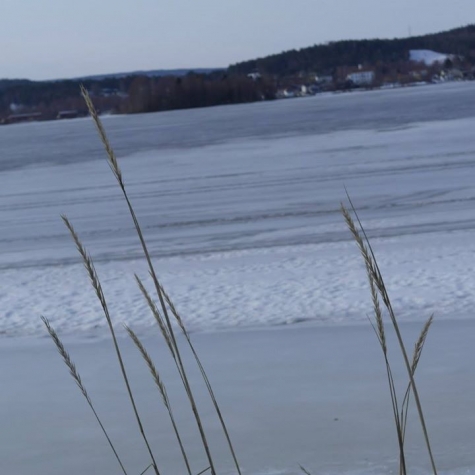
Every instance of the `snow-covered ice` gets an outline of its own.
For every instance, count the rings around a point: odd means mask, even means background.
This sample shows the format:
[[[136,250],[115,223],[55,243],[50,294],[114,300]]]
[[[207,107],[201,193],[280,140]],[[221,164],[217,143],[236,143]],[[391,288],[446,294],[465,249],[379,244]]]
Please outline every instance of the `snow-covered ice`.
[[[125,179],[152,251],[160,277],[194,330],[287,324],[296,322],[339,323],[365,322],[368,305],[363,264],[339,211],[340,201],[345,200],[345,185],[353,198],[374,245],[402,320],[420,320],[436,309],[438,319],[470,318],[475,302],[473,275],[475,247],[473,236],[475,217],[473,117],[441,120],[475,91],[472,84],[458,88],[436,87],[396,91],[292,101],[292,111],[283,103],[270,104],[266,114],[286,114],[299,120],[304,116],[303,134],[285,135],[285,122],[276,125],[275,135],[234,139],[232,130],[218,143],[129,151],[120,159]],[[134,271],[146,279],[147,274],[133,226],[89,121],[70,123],[36,124],[1,129],[8,142],[10,130],[15,140],[5,149],[15,155],[15,144],[26,137],[32,147],[12,165],[8,160],[0,178],[0,217],[2,228],[0,265],[3,273],[0,332],[8,336],[44,334],[38,316],[44,313],[65,333],[101,333],[106,326],[76,251],[58,215],[67,214],[96,261],[115,320],[143,328],[153,324],[133,278]],[[381,114],[378,104],[387,108],[380,127],[367,129],[354,118],[356,129],[327,131],[327,122],[338,119],[342,102],[349,109],[345,119],[373,99],[374,114]],[[400,107],[418,107],[433,107],[440,114],[427,117],[439,120],[398,124]],[[104,121],[112,136],[130,120],[132,134],[143,134],[144,123],[135,131],[133,122],[148,116],[110,118]],[[85,156],[93,149],[93,156],[82,162],[68,159],[82,139],[92,141],[83,152]],[[237,109],[244,128],[260,104]],[[212,128],[215,116],[229,112],[224,108],[206,112]],[[168,114],[150,116],[150,121],[167,122]],[[149,145],[156,131],[151,127],[143,142]],[[40,165],[34,166],[28,153],[38,153]],[[189,113],[182,112],[179,119],[189,128]],[[312,112],[316,130],[305,130]],[[50,142],[62,132],[54,148]],[[332,119],[332,103],[338,114]],[[394,113],[394,124],[386,123]]]
[[[223,410],[244,474],[269,474],[297,475],[299,463],[314,473],[360,475],[384,475],[397,472],[397,442],[392,423],[391,409],[381,354],[371,327],[361,326],[298,327],[195,334],[193,338]],[[50,341],[16,342],[6,339],[0,350],[0,379],[3,384],[0,393],[0,463],[1,473],[56,475],[94,473],[110,475],[119,473],[119,468],[89,410]],[[475,370],[473,364],[474,322],[436,322],[429,335],[418,371],[419,388],[438,468],[442,475],[467,475],[475,473],[473,396],[475,392]],[[110,341],[72,342],[67,339],[67,344],[84,382],[130,473],[138,474],[148,463],[125,393]],[[170,425],[147,369],[130,343],[124,340],[122,346],[137,400],[162,473],[185,473]],[[154,357],[166,385],[195,473],[205,468],[206,464],[189,408],[184,400],[179,380],[164,346],[149,331],[145,343]],[[217,421],[193,363],[190,375],[220,474],[235,473]],[[412,473],[430,475],[430,466],[413,406],[408,427],[408,462]],[[388,343],[395,358],[395,377],[400,389],[404,391],[406,378],[397,355],[395,339],[391,338]],[[413,342],[421,325],[405,324],[403,328],[408,341]]]
[[[291,473],[299,462],[319,473],[380,473],[395,468],[397,449],[391,428],[385,382],[377,347],[365,316],[371,311],[364,266],[338,209],[347,187],[370,236],[397,313],[411,337],[432,312],[438,321],[419,372],[443,474],[473,473],[474,422],[469,407],[474,395],[473,352],[470,342],[474,324],[475,208],[474,84],[466,83],[319,97],[269,103],[104,119],[160,276],[195,337],[220,393],[247,473]],[[67,121],[0,127],[0,220],[1,224],[0,377],[6,389],[0,392],[0,418],[9,429],[0,440],[0,473],[41,473],[78,475],[101,467],[100,474],[115,473],[115,468],[73,384],[44,335],[39,315],[49,316],[56,329],[72,344],[73,355],[121,445],[130,447],[129,460],[140,474],[138,442],[129,440],[134,429],[126,415],[114,418],[124,406],[109,348],[105,324],[79,258],[59,216],[67,213],[94,258],[118,330],[125,321],[147,338],[155,326],[133,280],[134,271],[146,279],[147,272],[131,222],[90,120]],[[144,411],[153,416],[152,393],[131,348],[126,354],[143,394]],[[171,452],[162,459],[169,470],[175,457],[167,432],[157,431],[154,440]],[[414,465],[424,474],[429,467],[415,432]],[[78,464],[84,454],[73,447],[83,449],[91,460]],[[225,473],[233,467],[220,458]]]

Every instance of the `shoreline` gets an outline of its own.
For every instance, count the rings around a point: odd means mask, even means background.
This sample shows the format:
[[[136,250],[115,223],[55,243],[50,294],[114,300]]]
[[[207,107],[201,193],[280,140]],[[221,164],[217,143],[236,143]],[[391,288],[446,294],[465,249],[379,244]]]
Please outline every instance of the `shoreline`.
[[[271,325],[265,325],[229,326],[223,327],[195,329],[188,331],[191,337],[216,338],[220,336],[229,337],[236,335],[246,336],[246,334],[274,333],[300,331],[316,332],[321,331],[358,331],[370,327],[368,319],[357,321],[311,321],[293,322]],[[0,334],[0,344],[3,349],[30,348],[41,348],[51,344],[50,338],[45,329],[43,334],[12,335]],[[112,341],[108,328],[102,328],[100,333],[91,333],[86,330],[75,334],[71,331],[65,333],[58,331],[59,335],[63,341],[69,345],[94,345]],[[475,325],[475,319],[471,316],[448,318],[438,318],[435,312],[434,321],[443,326],[452,326]],[[151,326],[136,329],[133,325],[134,332],[141,338],[147,338],[160,335],[158,327],[152,320],[152,315],[150,315]],[[114,323],[114,327],[118,341],[123,342],[128,341],[129,337],[123,328],[123,324],[127,324],[127,321]],[[403,319],[399,324],[409,328],[422,328],[423,321],[419,319]],[[176,333],[181,336],[181,331],[178,326],[174,326]],[[370,295],[368,289],[368,300],[370,308]],[[184,316],[185,324],[186,326],[186,316]],[[390,325],[389,319],[386,324]]]
[[[387,86],[367,87],[369,88],[362,87],[345,90],[325,91],[314,94],[307,94],[302,96],[288,97],[281,97],[270,100],[256,101],[227,104],[220,104],[203,107],[180,108],[158,111],[131,113],[113,113],[107,112],[100,115],[101,119],[109,117],[120,117],[155,114],[180,111],[200,110],[214,108],[249,105],[261,103],[269,103],[291,99],[306,99],[322,97],[329,97],[338,96],[355,93],[360,93],[380,91],[390,91],[410,88],[443,85],[449,84],[470,83],[474,80],[461,80],[459,81],[423,82],[419,82]],[[0,122],[0,126],[11,126],[38,123],[62,122],[66,121],[69,122],[79,120],[89,119],[88,115],[82,115],[72,118],[59,118],[49,119],[29,120],[14,122]]]

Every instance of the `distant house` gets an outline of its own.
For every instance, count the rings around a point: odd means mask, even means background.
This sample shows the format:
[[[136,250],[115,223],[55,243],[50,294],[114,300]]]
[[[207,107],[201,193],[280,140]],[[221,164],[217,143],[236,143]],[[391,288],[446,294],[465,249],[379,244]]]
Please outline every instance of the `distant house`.
[[[15,114],[17,113],[21,113],[21,112],[25,107],[21,104],[16,103],[12,102],[9,106],[10,111]]]
[[[106,97],[114,97],[127,98],[128,94],[122,91],[117,88],[102,88],[98,94],[99,96]]]
[[[333,83],[333,76],[331,75],[316,75],[315,77],[315,81],[317,84],[324,85],[328,85]]]
[[[247,77],[255,81],[258,81],[256,80],[261,79],[261,74],[258,72],[253,72],[248,74],[247,73]]]
[[[278,96],[282,98],[288,98],[301,97],[307,95],[309,92],[307,86],[303,85],[291,85],[278,92]]]
[[[427,78],[428,74],[429,74],[427,69],[423,69],[419,70],[413,70],[408,73],[410,77],[411,78],[417,81],[420,81],[426,78]]]
[[[368,86],[373,84],[375,77],[374,71],[357,71],[347,75],[346,79],[354,84],[358,86]]]
[[[454,68],[450,70],[449,74],[448,74],[450,79],[455,81],[458,80],[463,80],[464,78],[464,72],[458,69]]]
[[[56,118],[59,119],[71,119],[76,118],[79,116],[79,112],[76,110],[65,110],[63,111],[59,111]]]
[[[13,114],[9,115],[6,119],[6,123],[7,123],[13,124],[11,123],[29,122],[39,120],[40,120],[42,116],[42,112],[31,112],[29,113]]]
[[[100,92],[100,95],[103,97],[107,97],[114,96],[118,95],[119,91],[117,88],[102,88]]]
[[[317,84],[314,84],[307,87],[307,93],[310,95],[315,95],[323,91],[323,89],[321,85]]]

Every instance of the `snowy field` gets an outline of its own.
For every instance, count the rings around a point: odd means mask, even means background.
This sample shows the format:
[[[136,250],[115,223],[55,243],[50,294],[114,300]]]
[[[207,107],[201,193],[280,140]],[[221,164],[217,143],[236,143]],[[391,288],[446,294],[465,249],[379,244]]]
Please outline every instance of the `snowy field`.
[[[397,314],[412,338],[423,321],[434,311],[437,320],[421,364],[420,377],[437,459],[444,474],[475,473],[475,444],[473,347],[475,295],[475,197],[474,84],[465,83],[310,98],[270,103],[104,119],[161,278],[194,335],[229,419],[246,473],[293,474],[300,462],[317,473],[387,473],[396,469],[396,448],[379,351],[366,319],[371,309],[363,263],[338,210],[347,188],[370,235]],[[0,335],[0,418],[9,429],[0,435],[0,473],[32,474],[118,473],[84,405],[44,333],[39,316],[48,316],[58,331],[71,343],[78,365],[136,473],[140,473],[142,455],[128,411],[122,418],[123,394],[105,337],[105,324],[79,259],[59,216],[67,213],[94,258],[116,326],[126,322],[149,339],[154,324],[132,278],[134,272],[146,278],[147,272],[131,222],[89,119],[12,126],[0,128],[0,198],[1,246]],[[127,349],[147,414],[155,415],[153,390],[132,349]],[[161,458],[168,473],[174,473],[174,447],[168,432],[152,428],[157,445],[169,448]],[[428,466],[414,418],[414,463],[417,473],[427,473]],[[230,461],[221,458],[222,472],[232,472]]]

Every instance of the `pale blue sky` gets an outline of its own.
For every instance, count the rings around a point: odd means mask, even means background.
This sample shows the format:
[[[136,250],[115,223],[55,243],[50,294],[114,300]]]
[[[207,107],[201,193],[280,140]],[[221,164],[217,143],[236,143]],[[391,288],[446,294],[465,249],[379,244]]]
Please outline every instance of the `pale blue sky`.
[[[0,0],[0,78],[24,77],[34,79],[58,78],[144,69],[158,69],[198,67],[223,67],[235,62],[327,41],[342,39],[407,36],[411,26],[413,34],[423,34],[475,23],[475,0],[162,0]]]

